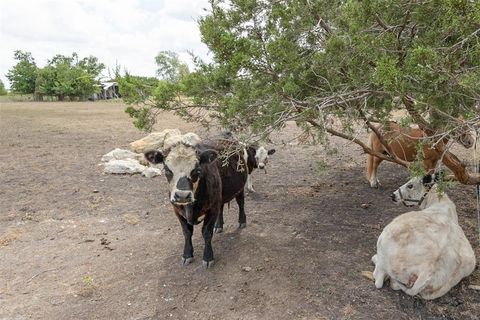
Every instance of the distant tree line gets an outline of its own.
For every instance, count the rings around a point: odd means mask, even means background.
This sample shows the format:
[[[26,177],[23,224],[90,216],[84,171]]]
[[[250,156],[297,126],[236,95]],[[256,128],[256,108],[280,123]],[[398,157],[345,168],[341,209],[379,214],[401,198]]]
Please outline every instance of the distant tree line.
[[[5,88],[3,81],[0,80],[0,96],[3,96],[8,94],[7,90]]]
[[[48,61],[46,66],[42,68],[37,67],[35,60],[30,52],[25,52],[18,50],[14,52],[14,57],[17,62],[9,71],[6,76],[10,82],[12,93],[29,94],[33,94],[35,100],[42,101],[44,96],[53,96],[62,102],[67,96],[70,100],[77,99],[83,100],[100,90],[98,77],[105,68],[104,63],[99,63],[97,58],[92,56],[80,58],[76,52],[70,56],[60,55],[56,55]]]

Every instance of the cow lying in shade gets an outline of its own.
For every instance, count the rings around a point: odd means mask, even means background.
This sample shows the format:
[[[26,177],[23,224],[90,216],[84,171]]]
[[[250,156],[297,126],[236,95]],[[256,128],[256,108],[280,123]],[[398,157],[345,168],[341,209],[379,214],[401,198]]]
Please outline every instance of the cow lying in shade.
[[[385,279],[389,276],[391,288],[395,290],[401,290],[411,296],[418,295],[425,299],[434,299],[440,297],[446,293],[462,279],[472,273],[476,263],[473,250],[457,220],[456,206],[445,193],[441,194],[437,188],[435,176],[429,175],[422,178],[413,178],[392,194],[393,201],[408,206],[419,205],[422,210],[409,212],[399,216],[386,226],[378,239],[377,246],[377,254],[372,257],[375,268],[373,275],[375,279],[375,287],[382,288]]]
[[[214,259],[211,241],[213,236],[214,225],[217,220],[224,202],[230,201],[236,197],[242,196],[247,177],[246,170],[240,171],[235,169],[246,165],[240,153],[234,154],[221,161],[217,158],[221,149],[218,145],[203,143],[198,136],[192,133],[169,137],[164,141],[163,152],[159,150],[153,150],[145,153],[146,159],[154,164],[163,163],[166,178],[168,182],[169,198],[183,231],[185,242],[182,260],[183,265],[191,264],[193,257],[192,237],[194,226],[203,220],[202,233],[205,243],[203,258],[203,264],[207,268],[213,265]]]

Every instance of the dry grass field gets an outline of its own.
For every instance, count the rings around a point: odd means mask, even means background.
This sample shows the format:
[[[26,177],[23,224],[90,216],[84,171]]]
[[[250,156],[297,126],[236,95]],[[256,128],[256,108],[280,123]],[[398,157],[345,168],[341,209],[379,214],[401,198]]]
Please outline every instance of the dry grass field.
[[[190,266],[180,267],[183,238],[180,227],[167,200],[166,182],[163,176],[151,179],[138,176],[103,175],[99,162],[101,156],[116,147],[127,147],[128,143],[144,135],[133,127],[120,102],[49,103],[19,102],[1,102],[0,111],[0,319],[353,319],[478,319],[480,312],[480,292],[467,287],[480,284],[479,268],[445,296],[435,301],[426,301],[384,288],[377,291],[371,281],[362,276],[362,271],[372,271],[371,256],[375,253],[376,240],[383,227],[406,209],[391,203],[389,194],[409,177],[405,169],[391,164],[382,164],[379,171],[382,189],[370,189],[364,176],[365,157],[356,146],[334,139],[338,152],[329,156],[323,147],[286,143],[298,132],[292,123],[274,137],[276,152],[270,160],[268,174],[254,172],[255,193],[246,197],[247,229],[236,231],[237,207],[233,203],[226,213],[224,233],[213,236],[216,264],[212,269],[204,270],[198,253],[204,250],[200,232],[196,230],[193,244],[198,257]],[[474,187],[458,186],[448,192],[457,205],[460,222],[480,258]],[[184,131],[193,130],[208,135],[193,124],[186,124],[168,112],[159,117],[157,129],[178,127]]]

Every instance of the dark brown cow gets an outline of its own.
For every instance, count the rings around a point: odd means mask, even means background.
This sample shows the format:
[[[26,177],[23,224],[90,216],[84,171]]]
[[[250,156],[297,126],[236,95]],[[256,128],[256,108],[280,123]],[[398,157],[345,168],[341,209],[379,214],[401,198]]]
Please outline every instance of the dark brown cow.
[[[205,142],[209,147],[217,151],[221,155],[219,160],[220,166],[219,168],[222,181],[222,206],[215,224],[214,232],[221,233],[223,230],[224,221],[223,216],[223,204],[228,203],[234,199],[235,199],[239,207],[238,228],[246,228],[246,217],[244,203],[245,194],[244,190],[248,174],[248,168],[244,157],[243,148],[237,141],[222,139],[218,139]]]
[[[188,143],[188,138],[174,137],[175,143],[168,143],[169,147],[163,152],[157,150],[146,152],[144,157],[153,164],[163,163],[166,177],[169,183],[169,197],[175,213],[181,224],[185,240],[185,244],[182,259],[182,264],[187,265],[193,261],[193,255],[192,236],[195,225],[201,222],[201,218],[203,218],[202,234],[205,242],[205,247],[203,257],[203,264],[207,268],[213,265],[214,259],[211,242],[215,223],[217,222],[221,213],[223,203],[228,202],[235,198],[242,204],[239,221],[246,221],[245,213],[243,207],[243,192],[247,176],[246,170],[238,170],[238,168],[245,167],[245,161],[239,152],[224,156],[225,148],[221,143],[214,142],[202,143],[193,145]]]

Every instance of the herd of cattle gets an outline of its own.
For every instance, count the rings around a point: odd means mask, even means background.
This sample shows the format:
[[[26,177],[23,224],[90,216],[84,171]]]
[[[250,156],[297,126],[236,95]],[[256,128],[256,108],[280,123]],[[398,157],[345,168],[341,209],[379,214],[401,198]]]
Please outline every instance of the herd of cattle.
[[[250,175],[255,168],[265,169],[268,159],[275,151],[256,144],[246,145],[229,133],[224,133],[217,137],[209,139],[202,139],[194,133],[183,134],[175,129],[158,133],[162,142],[145,147],[145,138],[131,144],[133,149],[142,150],[147,161],[154,165],[162,165],[168,182],[169,198],[175,214],[180,222],[185,240],[181,263],[188,266],[193,260],[192,234],[195,226],[203,221],[202,234],[205,244],[203,255],[203,264],[207,269],[215,263],[212,242],[213,234],[223,232],[223,205],[235,199],[239,206],[238,228],[246,228],[246,216],[244,207],[245,189],[253,191]],[[455,205],[446,194],[439,191],[437,185],[439,174],[430,173],[422,178],[413,178],[394,192],[391,199],[396,203],[408,206],[419,206],[421,210],[408,212],[399,216],[384,228],[377,241],[377,252],[372,258],[375,268],[373,275],[376,288],[381,288],[388,278],[393,290],[401,290],[410,295],[418,295],[425,299],[435,299],[445,294],[463,278],[472,273],[476,264],[474,252],[462,229],[459,225]],[[375,177],[368,177],[373,186],[379,184]]]

